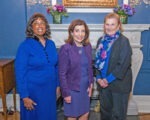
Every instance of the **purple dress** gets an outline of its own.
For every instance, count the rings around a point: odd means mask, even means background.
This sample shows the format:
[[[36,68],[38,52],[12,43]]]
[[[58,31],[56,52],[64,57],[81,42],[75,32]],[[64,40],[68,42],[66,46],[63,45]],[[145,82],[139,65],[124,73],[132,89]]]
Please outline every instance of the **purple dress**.
[[[81,68],[82,72],[81,73],[81,78],[82,76],[80,83],[80,91],[71,91],[71,94],[72,102],[68,104],[69,103],[64,102],[64,110],[65,110],[64,112],[65,116],[72,117],[78,117],[88,112],[89,112],[90,108],[90,96],[89,98],[87,90],[88,86],[88,66],[87,68],[88,64],[88,60],[87,58],[84,50],[83,47],[78,47],[79,51],[79,53],[81,56]]]

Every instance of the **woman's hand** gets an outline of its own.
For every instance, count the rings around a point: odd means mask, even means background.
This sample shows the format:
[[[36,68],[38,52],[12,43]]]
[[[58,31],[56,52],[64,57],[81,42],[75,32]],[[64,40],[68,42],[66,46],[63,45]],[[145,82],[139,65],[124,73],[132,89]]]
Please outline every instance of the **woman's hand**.
[[[33,100],[27,97],[25,98],[23,98],[24,106],[27,110],[33,110],[34,109],[34,105],[37,105]]]
[[[59,98],[60,94],[61,96],[61,91],[59,86],[58,88],[57,86],[56,93],[57,98]]]
[[[66,103],[71,103],[71,96],[67,96],[69,97],[65,97],[64,99]]]
[[[88,86],[87,93],[88,91],[88,96],[91,97],[92,96],[93,84],[91,84],[89,88]]]
[[[60,92],[60,87],[57,87],[56,92],[57,96],[58,95],[62,92]]]

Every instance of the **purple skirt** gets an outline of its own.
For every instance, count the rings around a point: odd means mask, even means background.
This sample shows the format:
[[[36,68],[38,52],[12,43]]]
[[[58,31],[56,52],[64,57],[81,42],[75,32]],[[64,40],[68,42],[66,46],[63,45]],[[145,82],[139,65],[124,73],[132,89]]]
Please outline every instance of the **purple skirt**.
[[[78,117],[88,112],[89,112],[90,108],[90,97],[88,95],[87,89],[83,89],[79,91],[71,91],[71,99],[72,99],[71,103],[66,103],[64,100],[64,115],[70,117]]]
[[[90,96],[89,98],[87,90],[88,88],[88,73],[87,68],[88,64],[87,57],[86,57],[84,52],[82,48],[82,52],[81,57],[82,58],[81,65],[82,72],[81,73],[82,79],[81,77],[80,86],[80,91],[73,91],[69,92],[71,93],[71,100],[72,100],[70,104],[69,102],[69,104],[64,101],[64,115],[68,117],[78,117],[88,112],[89,112],[90,108]]]

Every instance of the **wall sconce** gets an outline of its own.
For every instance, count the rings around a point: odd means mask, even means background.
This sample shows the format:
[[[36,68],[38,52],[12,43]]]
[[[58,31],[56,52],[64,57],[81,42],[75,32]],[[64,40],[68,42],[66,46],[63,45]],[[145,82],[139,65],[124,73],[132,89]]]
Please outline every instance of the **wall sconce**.
[[[143,0],[144,3],[150,5],[150,0]]]
[[[142,2],[143,1],[143,3],[147,4],[145,5],[150,5],[150,0],[133,0],[129,0],[131,5],[133,6],[138,5],[140,5]]]
[[[46,6],[50,6],[50,0],[26,0],[27,5],[31,6],[40,4]]]

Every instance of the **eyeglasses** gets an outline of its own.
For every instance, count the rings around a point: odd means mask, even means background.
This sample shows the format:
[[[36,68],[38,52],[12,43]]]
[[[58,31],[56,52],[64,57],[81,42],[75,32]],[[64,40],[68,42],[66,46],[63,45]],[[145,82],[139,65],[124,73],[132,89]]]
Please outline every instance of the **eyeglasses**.
[[[40,25],[45,26],[47,24],[44,22],[33,22],[32,26],[33,25],[37,26]]]

